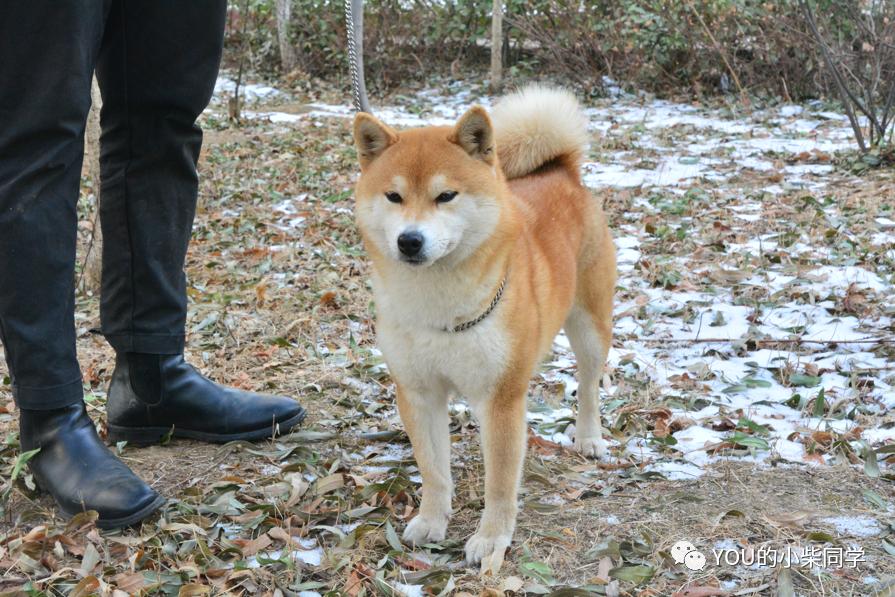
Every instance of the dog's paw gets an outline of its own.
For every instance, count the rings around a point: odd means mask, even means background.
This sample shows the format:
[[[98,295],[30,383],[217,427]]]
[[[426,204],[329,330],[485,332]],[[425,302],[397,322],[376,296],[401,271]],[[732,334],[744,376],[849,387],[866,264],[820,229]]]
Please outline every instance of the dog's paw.
[[[596,436],[585,436],[583,437],[576,437],[574,444],[575,450],[586,457],[602,460],[607,460],[607,450],[605,441],[602,437]]]
[[[512,534],[496,534],[498,535],[486,534],[479,531],[468,540],[465,546],[466,562],[471,565],[486,561],[494,561],[498,570],[503,560],[504,554],[506,550],[510,545],[512,540]]]
[[[448,522],[448,516],[430,517],[426,517],[418,515],[409,522],[404,531],[402,537],[405,543],[412,545],[422,545],[428,543],[437,543],[445,539]]]

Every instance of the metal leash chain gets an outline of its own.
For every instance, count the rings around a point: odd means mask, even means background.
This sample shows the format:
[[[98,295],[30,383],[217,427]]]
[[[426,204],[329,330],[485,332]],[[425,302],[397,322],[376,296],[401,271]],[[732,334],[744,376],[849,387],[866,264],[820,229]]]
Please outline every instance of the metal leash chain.
[[[357,27],[358,23],[362,23],[362,0],[345,0],[345,12],[348,49],[349,69],[352,82],[353,102],[356,112],[370,112],[369,105],[366,95],[362,62],[362,38],[360,39],[361,48],[358,48],[358,33],[362,31],[362,27]]]
[[[357,70],[357,53],[355,39],[355,31],[353,14],[351,4],[352,0],[345,0],[345,15],[347,31],[348,53],[350,75],[352,79],[352,86],[354,107],[357,112],[361,111],[359,91],[359,76]]]

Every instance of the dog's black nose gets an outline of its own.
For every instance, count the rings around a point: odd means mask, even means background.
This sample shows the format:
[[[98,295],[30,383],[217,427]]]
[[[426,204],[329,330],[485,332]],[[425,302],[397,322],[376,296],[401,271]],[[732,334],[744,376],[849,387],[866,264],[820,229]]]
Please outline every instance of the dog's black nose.
[[[423,245],[424,241],[423,235],[418,231],[407,231],[400,234],[397,240],[397,242],[400,252],[407,257],[416,257],[419,253]]]

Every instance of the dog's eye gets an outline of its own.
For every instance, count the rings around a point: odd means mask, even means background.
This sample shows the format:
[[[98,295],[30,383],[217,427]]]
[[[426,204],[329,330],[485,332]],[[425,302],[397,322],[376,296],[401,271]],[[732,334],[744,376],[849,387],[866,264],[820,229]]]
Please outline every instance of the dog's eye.
[[[402,199],[401,195],[396,192],[388,192],[384,194],[388,200],[393,203],[402,203],[403,199]]]
[[[436,203],[445,203],[449,202],[455,198],[458,193],[454,191],[447,191],[442,193],[436,197]]]

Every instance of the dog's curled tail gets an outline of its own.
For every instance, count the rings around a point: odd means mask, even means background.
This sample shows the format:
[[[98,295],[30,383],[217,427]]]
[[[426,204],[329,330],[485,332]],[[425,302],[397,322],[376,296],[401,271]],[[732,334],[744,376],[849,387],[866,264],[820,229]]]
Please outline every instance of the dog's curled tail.
[[[581,160],[588,141],[587,120],[575,96],[570,92],[562,89],[533,85],[508,95],[501,99],[492,111],[498,157],[507,179],[519,178],[530,174],[542,166],[553,161],[561,161],[578,175]]]

